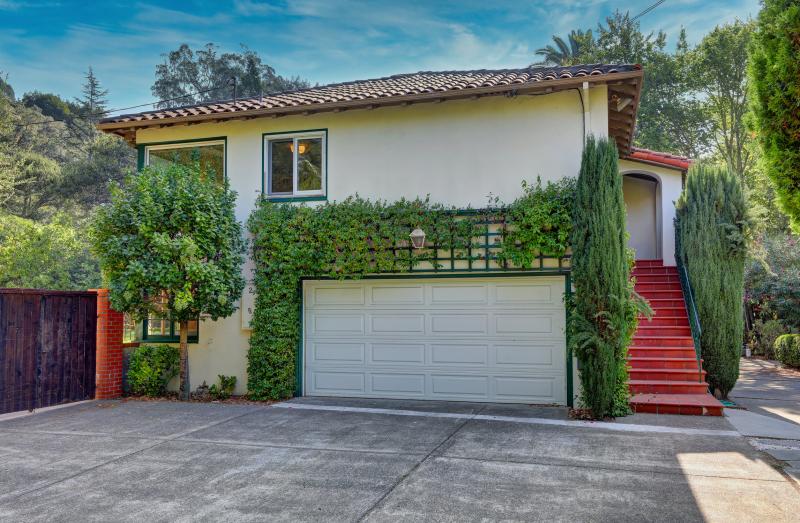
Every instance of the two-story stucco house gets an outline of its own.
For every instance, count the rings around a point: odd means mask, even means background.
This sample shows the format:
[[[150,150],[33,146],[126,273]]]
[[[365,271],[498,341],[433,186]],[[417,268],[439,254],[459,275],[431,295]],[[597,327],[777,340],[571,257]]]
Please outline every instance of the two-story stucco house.
[[[430,195],[430,200],[460,207],[484,208],[489,193],[509,202],[520,196],[522,180],[556,180],[578,174],[584,138],[589,134],[612,137],[618,145],[631,244],[644,266],[663,267],[665,275],[674,264],[674,201],[678,198],[688,163],[686,159],[631,147],[644,72],[639,65],[588,65],[582,66],[412,73],[301,90],[106,118],[97,127],[123,137],[138,148],[140,167],[191,152],[225,175],[238,195],[237,217],[245,222],[259,197],[314,205],[322,201],[339,201],[356,193],[365,198],[390,200]],[[303,292],[303,340],[299,348],[300,394],[537,403],[571,404],[575,396],[575,361],[567,361],[564,296],[569,268],[557,266],[509,277],[500,270],[456,269],[450,274],[420,274],[401,279],[373,278],[354,281],[305,281]],[[240,312],[225,320],[199,322],[190,347],[192,388],[216,381],[217,373],[238,376],[237,393],[246,391],[246,362],[253,296],[245,295]],[[144,341],[176,340],[171,322],[156,318],[143,325]]]

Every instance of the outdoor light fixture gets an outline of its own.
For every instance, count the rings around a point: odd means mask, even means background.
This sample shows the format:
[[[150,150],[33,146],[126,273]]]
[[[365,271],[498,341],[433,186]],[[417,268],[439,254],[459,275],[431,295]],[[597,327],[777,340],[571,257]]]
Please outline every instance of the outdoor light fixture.
[[[423,230],[419,228],[415,228],[409,235],[413,246],[416,249],[420,249],[424,248],[425,242],[425,238],[426,234]]]

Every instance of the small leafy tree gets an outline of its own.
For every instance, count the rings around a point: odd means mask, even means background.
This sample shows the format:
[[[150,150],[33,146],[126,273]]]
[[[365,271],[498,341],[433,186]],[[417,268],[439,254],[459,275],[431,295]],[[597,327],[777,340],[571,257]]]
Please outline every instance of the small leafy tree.
[[[775,185],[780,205],[790,218],[791,226],[796,232],[800,232],[800,112],[797,107],[800,93],[800,4],[795,0],[764,0],[749,50],[749,69],[754,126],[762,149],[766,170]]]
[[[744,271],[750,225],[747,203],[738,177],[723,168],[705,165],[697,165],[690,168],[685,189],[676,204],[678,235],[680,248],[678,254],[686,267],[692,287],[702,331],[700,342],[708,384],[724,398],[737,381],[743,336],[743,309]]]
[[[618,171],[618,154],[614,141],[589,137],[586,141],[575,196],[572,238],[572,276],[576,291],[570,317],[570,341],[581,365],[582,402],[599,418],[629,413],[627,387],[627,347],[636,323],[636,303],[633,299],[630,277],[630,262],[627,248],[626,217],[621,178]]]
[[[171,319],[180,325],[180,389],[182,399],[189,399],[188,344],[188,322],[205,314],[213,320],[234,314],[245,283],[241,271],[244,249],[241,224],[234,217],[235,194],[228,186],[215,183],[213,176],[206,178],[200,174],[199,165],[189,168],[177,165],[147,167],[140,172],[127,176],[123,184],[112,188],[111,203],[100,207],[95,216],[92,228],[93,244],[110,291],[110,302],[116,310],[130,313],[139,318],[145,318],[151,313],[161,313],[158,302],[165,303]]]

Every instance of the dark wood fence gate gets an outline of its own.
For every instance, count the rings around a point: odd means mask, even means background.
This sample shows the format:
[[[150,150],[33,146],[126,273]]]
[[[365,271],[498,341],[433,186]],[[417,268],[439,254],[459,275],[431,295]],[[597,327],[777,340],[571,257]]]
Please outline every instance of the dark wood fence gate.
[[[0,289],[0,413],[27,410],[93,398],[95,391],[95,368],[97,301],[96,293],[18,289]]]

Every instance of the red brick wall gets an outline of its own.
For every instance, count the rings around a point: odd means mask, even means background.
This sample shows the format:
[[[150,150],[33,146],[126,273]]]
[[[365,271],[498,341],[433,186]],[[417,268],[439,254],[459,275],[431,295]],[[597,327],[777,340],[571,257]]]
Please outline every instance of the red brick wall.
[[[123,347],[123,314],[114,310],[110,307],[108,289],[97,289],[97,312],[98,316],[96,338],[96,399],[107,399],[120,397],[122,393]]]

